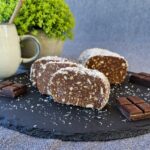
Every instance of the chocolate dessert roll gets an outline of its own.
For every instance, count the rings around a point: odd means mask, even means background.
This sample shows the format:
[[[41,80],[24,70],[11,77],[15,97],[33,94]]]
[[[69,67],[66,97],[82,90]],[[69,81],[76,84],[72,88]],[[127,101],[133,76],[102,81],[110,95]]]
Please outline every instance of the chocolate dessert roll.
[[[53,96],[55,102],[61,103],[69,105],[78,106],[88,108],[93,108],[101,110],[107,103],[109,98],[110,90],[110,85],[108,80],[103,73],[98,72],[100,71],[88,69],[84,67],[68,67],[59,70],[52,76],[48,86],[49,93]]]
[[[64,62],[49,62],[46,64],[42,66],[44,66],[44,70],[40,72],[42,73],[41,74],[37,79],[37,87],[40,93],[43,94],[50,95],[52,94],[47,92],[47,87],[50,79],[55,72],[62,68],[71,67],[76,67],[77,65],[78,64],[68,61]]]
[[[33,86],[36,86],[37,84],[37,79],[40,75],[41,77],[41,73],[45,68],[45,64],[49,62],[63,62],[68,61],[68,59],[55,56],[46,56],[48,57],[43,57],[37,60],[32,64],[30,72],[30,79],[32,83]]]
[[[116,53],[112,52],[108,50],[96,48],[92,49],[89,49],[82,52],[79,58],[79,62],[81,62],[84,66],[88,68],[93,69],[99,70],[99,71],[104,73],[108,78],[111,84],[119,84],[123,82],[126,77],[128,66],[128,64],[124,57],[123,57]]]

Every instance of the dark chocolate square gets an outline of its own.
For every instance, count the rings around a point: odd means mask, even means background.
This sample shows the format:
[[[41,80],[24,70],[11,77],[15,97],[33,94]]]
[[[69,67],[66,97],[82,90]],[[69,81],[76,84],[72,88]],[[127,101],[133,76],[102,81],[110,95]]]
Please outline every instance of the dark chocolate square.
[[[127,97],[132,103],[137,104],[144,103],[146,102],[142,99],[136,96],[130,96],[128,97]]]
[[[25,93],[27,88],[26,85],[21,84],[17,83],[14,83],[9,81],[5,81],[1,83],[0,86],[0,96],[14,98],[20,95]]]
[[[9,81],[5,81],[1,83],[0,84],[0,90],[5,87],[13,84],[13,83]]]
[[[138,107],[145,113],[150,112],[150,104],[146,103],[141,103],[143,104],[138,104]]]
[[[17,87],[13,86],[6,86],[8,87],[4,87],[3,90],[4,91],[12,91],[12,92],[18,89]]]
[[[125,97],[121,97],[117,99],[117,102],[121,105],[126,105],[133,104]]]
[[[130,114],[128,115],[135,115],[138,114],[136,115],[141,114],[143,113],[142,110],[141,110],[136,106],[133,104],[129,105],[122,105],[122,108]]]

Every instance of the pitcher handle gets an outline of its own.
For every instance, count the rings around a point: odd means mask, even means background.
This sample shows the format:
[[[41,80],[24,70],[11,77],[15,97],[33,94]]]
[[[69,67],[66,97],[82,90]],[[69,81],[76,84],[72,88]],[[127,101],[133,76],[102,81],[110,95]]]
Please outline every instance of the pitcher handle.
[[[30,58],[22,58],[22,63],[29,63],[33,61],[39,56],[41,47],[39,41],[37,40],[38,39],[33,36],[29,35],[22,35],[24,36],[20,36],[20,41],[22,41],[30,39],[35,43],[36,47],[35,51],[36,51],[34,56]]]

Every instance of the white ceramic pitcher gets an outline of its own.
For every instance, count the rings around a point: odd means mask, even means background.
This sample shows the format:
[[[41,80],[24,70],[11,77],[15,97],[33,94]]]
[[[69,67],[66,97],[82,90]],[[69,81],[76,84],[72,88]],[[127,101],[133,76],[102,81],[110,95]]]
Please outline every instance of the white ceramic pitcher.
[[[27,63],[31,62],[37,58],[40,52],[40,45],[37,39],[34,37],[30,35],[26,35],[22,36],[19,37],[17,33],[16,26],[12,24],[4,24],[0,25],[0,79],[5,79],[3,78],[9,77],[16,73],[16,72],[18,68],[21,63]],[[21,58],[21,53],[20,42],[28,39],[31,40],[33,43],[34,44],[36,45],[35,54],[33,57],[29,58]],[[30,51],[30,49],[27,49],[27,51]]]

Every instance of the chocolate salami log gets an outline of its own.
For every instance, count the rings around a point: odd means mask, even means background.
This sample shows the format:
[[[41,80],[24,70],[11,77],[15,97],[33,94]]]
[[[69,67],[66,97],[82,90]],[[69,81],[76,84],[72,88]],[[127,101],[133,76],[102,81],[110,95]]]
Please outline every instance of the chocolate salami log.
[[[54,74],[53,75],[50,82],[49,81],[48,89],[50,93],[51,93],[53,97],[55,102],[61,103],[69,105],[78,106],[88,108],[102,109],[107,103],[109,98],[110,89],[110,85],[108,80],[103,73],[98,72],[100,71],[88,69],[84,67],[68,67],[59,70]]]
[[[41,72],[41,74],[37,79],[37,87],[40,93],[42,94],[51,95],[51,93],[48,93],[47,88],[48,82],[54,73],[58,70],[62,68],[69,67],[75,67],[78,65],[75,63],[71,62],[67,61],[69,62],[65,61],[67,62],[50,62],[46,64],[45,64],[44,68]]]
[[[32,64],[30,74],[30,79],[34,87],[35,86],[37,85],[37,79],[41,74],[41,73],[45,68],[45,64],[49,62],[61,62],[59,61],[63,62],[68,61],[68,59],[55,56],[46,56],[48,57],[43,57],[37,60]]]
[[[124,57],[123,57],[116,53],[112,52],[108,50],[96,48],[92,49],[89,49],[82,52],[79,58],[79,61],[86,67],[91,69],[95,69],[100,71],[104,73],[108,78],[111,84],[119,84],[123,82],[126,76],[127,72],[128,64]]]

